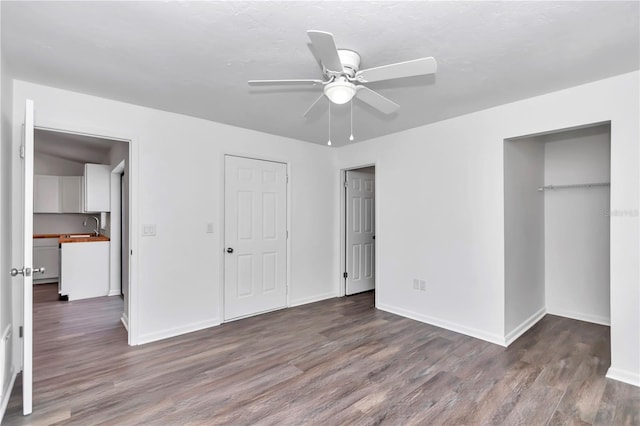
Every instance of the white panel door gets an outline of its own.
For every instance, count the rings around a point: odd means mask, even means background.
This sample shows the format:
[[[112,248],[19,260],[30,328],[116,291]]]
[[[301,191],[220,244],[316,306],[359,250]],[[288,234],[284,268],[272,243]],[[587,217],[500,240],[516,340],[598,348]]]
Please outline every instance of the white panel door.
[[[346,265],[347,269],[346,288],[346,294],[349,295],[375,289],[375,263],[375,236],[374,217],[375,195],[375,174],[371,172],[353,171],[346,171]]]
[[[224,318],[228,320],[252,315],[285,307],[287,291],[286,260],[286,181],[287,177],[286,164],[231,156],[225,156],[225,255]]]
[[[32,321],[33,273],[40,273],[39,269],[33,270],[33,205],[34,199],[33,195],[34,137],[34,105],[32,100],[26,100],[23,143],[21,150],[22,164],[22,187],[23,191],[22,208],[22,251],[19,258],[13,259],[14,267],[11,271],[11,275],[16,278],[22,277],[22,396],[23,415],[29,415],[32,411]]]

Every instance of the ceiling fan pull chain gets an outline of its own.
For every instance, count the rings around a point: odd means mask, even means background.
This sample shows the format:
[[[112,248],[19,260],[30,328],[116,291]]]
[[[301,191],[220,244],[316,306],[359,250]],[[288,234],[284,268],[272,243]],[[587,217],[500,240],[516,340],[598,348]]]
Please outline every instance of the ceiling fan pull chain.
[[[354,140],[353,131],[353,98],[350,102],[350,135],[349,140],[352,141]]]
[[[328,122],[329,124],[328,133],[329,135],[327,145],[330,146],[332,145],[331,140],[331,102],[329,102],[329,118]]]

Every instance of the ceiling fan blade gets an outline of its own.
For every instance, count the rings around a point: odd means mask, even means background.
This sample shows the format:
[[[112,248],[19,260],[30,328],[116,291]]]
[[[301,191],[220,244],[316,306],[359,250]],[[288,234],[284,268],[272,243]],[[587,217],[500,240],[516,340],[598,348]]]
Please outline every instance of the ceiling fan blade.
[[[313,108],[317,105],[319,101],[325,97],[324,92],[320,97],[316,99],[313,103],[306,111],[303,115],[305,118]]]
[[[434,74],[437,70],[437,61],[432,57],[428,57],[419,59],[382,66],[363,70],[357,72],[356,77],[360,82],[372,82],[393,79],[422,75]]]
[[[289,79],[287,80],[249,80],[248,83],[250,85],[315,85],[322,84],[325,82],[321,80],[305,79]]]
[[[357,92],[356,97],[360,100],[366,103],[380,111],[386,114],[390,114],[398,110],[400,106],[392,101],[383,96],[376,92],[364,86],[357,86]]]
[[[330,71],[341,72],[343,71],[343,66],[340,60],[338,52],[332,34],[327,32],[310,30],[307,33],[312,43],[314,51],[319,58],[323,66]]]

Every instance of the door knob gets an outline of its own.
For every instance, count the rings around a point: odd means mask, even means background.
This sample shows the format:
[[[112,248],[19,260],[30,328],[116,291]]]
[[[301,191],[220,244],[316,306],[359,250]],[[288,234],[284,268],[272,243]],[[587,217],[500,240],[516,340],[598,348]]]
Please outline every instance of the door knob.
[[[233,253],[234,249],[229,247],[226,251],[228,252],[226,253]]]
[[[10,272],[11,276],[14,277],[18,275],[23,275],[27,277],[31,276],[31,272],[32,272],[31,268],[24,268],[24,267],[20,269],[12,268]]]

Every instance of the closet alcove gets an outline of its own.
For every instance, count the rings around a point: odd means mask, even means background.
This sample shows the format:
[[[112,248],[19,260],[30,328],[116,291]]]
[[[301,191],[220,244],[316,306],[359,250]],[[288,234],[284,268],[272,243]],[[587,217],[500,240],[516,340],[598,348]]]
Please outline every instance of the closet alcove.
[[[606,123],[528,137],[504,140],[505,240],[505,335],[515,338],[546,313],[604,325],[610,325],[610,123]]]

